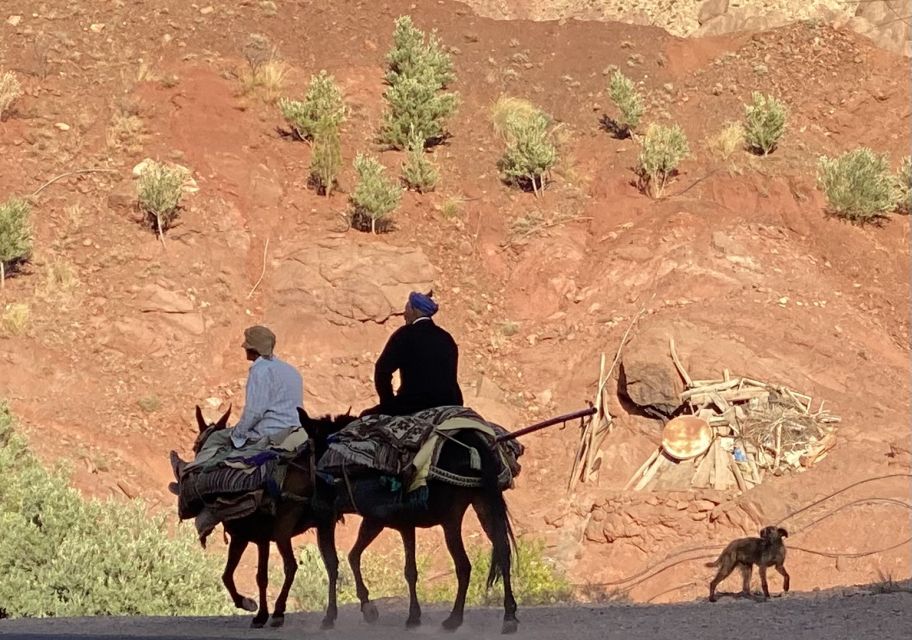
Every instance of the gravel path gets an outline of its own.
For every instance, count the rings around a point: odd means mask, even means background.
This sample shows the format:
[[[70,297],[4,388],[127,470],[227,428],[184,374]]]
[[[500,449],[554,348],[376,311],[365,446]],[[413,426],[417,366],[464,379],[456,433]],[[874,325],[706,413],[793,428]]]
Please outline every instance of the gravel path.
[[[700,602],[677,605],[627,605],[548,607],[520,609],[520,632],[514,637],[532,640],[602,640],[609,637],[621,640],[684,640],[697,637],[702,640],[781,638],[789,640],[858,640],[865,638],[888,640],[907,638],[912,626],[912,592],[852,596],[796,594],[763,602],[725,598],[714,604]],[[0,637],[49,640],[69,638],[218,638],[229,640],[236,638],[315,638],[355,640],[400,640],[405,638],[438,637],[475,640],[500,638],[500,610],[488,609],[468,611],[465,625],[452,635],[441,631],[439,625],[445,616],[443,609],[427,607],[424,614],[425,626],[418,630],[404,631],[405,612],[381,604],[381,620],[372,628],[361,622],[357,609],[344,607],[335,631],[320,631],[318,614],[290,614],[283,629],[249,630],[249,617],[208,618],[92,618],[0,621]]]

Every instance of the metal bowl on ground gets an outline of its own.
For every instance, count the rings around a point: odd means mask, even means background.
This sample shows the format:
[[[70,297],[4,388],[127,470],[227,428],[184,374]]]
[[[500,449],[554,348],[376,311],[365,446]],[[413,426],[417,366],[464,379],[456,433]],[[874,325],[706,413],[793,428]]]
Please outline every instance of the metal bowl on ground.
[[[684,460],[691,459],[707,451],[712,441],[713,435],[712,429],[706,420],[692,415],[683,415],[670,420],[664,427],[662,437],[662,447],[668,455],[678,460]]]

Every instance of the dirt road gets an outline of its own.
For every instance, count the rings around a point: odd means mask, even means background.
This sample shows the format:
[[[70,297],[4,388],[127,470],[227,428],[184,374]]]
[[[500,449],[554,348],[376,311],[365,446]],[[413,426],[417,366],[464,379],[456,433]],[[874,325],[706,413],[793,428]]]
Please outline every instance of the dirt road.
[[[790,640],[876,638],[880,640],[907,638],[912,625],[912,592],[873,595],[855,592],[845,596],[836,594],[794,594],[764,602],[724,598],[714,605],[704,602],[675,605],[628,605],[548,607],[521,609],[518,638],[533,640],[601,640],[608,637],[626,640],[656,640],[786,638]],[[0,637],[41,640],[111,638],[199,638],[242,639],[315,638],[355,640],[398,640],[411,637],[447,637],[477,640],[500,638],[500,610],[489,609],[469,611],[465,625],[454,634],[446,634],[438,627],[446,613],[438,607],[425,609],[423,628],[407,632],[404,628],[405,613],[397,607],[383,606],[378,624],[371,628],[362,622],[356,609],[344,607],[335,631],[320,631],[318,614],[290,615],[283,629],[250,630],[247,617],[209,618],[97,618],[0,621]]]

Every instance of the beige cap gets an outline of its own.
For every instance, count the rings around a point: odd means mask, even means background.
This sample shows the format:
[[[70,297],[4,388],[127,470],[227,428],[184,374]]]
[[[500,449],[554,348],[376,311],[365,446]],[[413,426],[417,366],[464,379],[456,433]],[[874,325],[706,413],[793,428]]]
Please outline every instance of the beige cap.
[[[271,330],[264,326],[257,325],[247,328],[244,333],[245,339],[242,347],[253,351],[264,357],[272,357],[276,340],[276,336]]]

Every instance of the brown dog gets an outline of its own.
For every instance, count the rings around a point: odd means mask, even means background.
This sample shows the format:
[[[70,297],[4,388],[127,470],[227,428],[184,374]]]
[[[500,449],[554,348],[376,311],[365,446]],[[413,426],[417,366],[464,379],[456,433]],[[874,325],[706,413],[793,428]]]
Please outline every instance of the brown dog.
[[[759,538],[742,538],[730,542],[715,562],[705,564],[709,567],[720,567],[710,584],[709,602],[716,602],[715,590],[717,586],[737,568],[741,570],[743,581],[742,595],[751,596],[750,587],[753,565],[758,565],[763,593],[766,598],[770,598],[766,573],[768,567],[773,566],[783,577],[783,592],[789,592],[790,577],[784,567],[786,548],[783,539],[789,535],[785,529],[771,526],[761,529]]]

